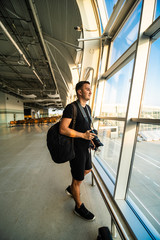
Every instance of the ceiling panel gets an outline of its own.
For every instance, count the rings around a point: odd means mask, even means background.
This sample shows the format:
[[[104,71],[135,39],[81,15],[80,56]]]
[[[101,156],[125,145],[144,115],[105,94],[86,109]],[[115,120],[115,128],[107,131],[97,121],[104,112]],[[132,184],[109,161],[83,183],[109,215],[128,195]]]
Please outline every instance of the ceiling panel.
[[[76,63],[75,62],[77,51],[78,43],[77,39],[80,37],[80,33],[75,31],[74,27],[82,24],[80,15],[76,0],[38,0],[32,1],[34,8],[33,10],[32,5],[29,0],[0,0],[0,20],[6,30],[5,33],[0,26],[0,86],[2,91],[13,93],[22,98],[20,93],[33,94],[37,95],[41,99],[48,97],[48,102],[50,99],[47,94],[50,90],[51,95],[58,91],[64,107],[65,106],[67,97],[67,90],[65,83],[73,83],[70,66]],[[42,33],[42,38],[40,37],[40,33],[34,15],[34,10],[35,8],[38,18]],[[19,52],[18,47],[22,53],[23,53],[29,64],[28,65]],[[10,36],[13,42],[6,36],[6,31]],[[49,55],[47,56],[44,43],[48,52],[50,51]],[[55,80],[58,85],[58,89],[56,89]],[[16,43],[17,47],[12,43]],[[51,62],[49,66],[49,58]],[[49,47],[48,50],[47,43]],[[52,73],[53,70],[54,76]]]

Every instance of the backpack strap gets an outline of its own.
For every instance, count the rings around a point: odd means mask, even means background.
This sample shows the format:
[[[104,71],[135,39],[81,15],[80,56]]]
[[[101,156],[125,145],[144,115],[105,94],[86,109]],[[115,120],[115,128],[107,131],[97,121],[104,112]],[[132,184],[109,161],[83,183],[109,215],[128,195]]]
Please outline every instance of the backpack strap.
[[[75,104],[76,103],[72,103],[73,113],[73,122],[72,129],[76,128],[75,127],[77,114],[77,108]]]
[[[73,120],[72,129],[76,128],[75,127],[77,114],[77,108],[75,103],[73,101],[72,105],[73,111]],[[72,147],[74,150],[74,138],[72,138]]]
[[[79,108],[81,112],[83,117],[84,117],[85,120],[88,124],[89,126],[89,123],[87,115],[84,109],[81,105],[79,101],[77,99],[77,103]],[[93,126],[92,119],[89,109],[88,105],[86,105],[87,112],[89,117],[91,121],[91,125]]]

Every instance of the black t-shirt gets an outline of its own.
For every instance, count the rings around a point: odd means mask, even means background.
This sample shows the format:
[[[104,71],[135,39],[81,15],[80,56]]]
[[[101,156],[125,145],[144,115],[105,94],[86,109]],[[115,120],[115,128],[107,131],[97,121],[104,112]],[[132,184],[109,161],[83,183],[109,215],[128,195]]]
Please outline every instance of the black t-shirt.
[[[77,103],[75,102],[77,108],[77,112],[75,128],[74,128],[76,131],[84,133],[85,132],[90,129],[91,121],[90,117],[88,115],[87,106],[89,111],[91,114],[91,110],[88,104],[85,108],[84,109],[88,118],[89,123],[85,120],[79,108]],[[72,118],[72,119],[71,123],[69,127],[72,128],[73,122],[73,108],[72,104],[68,104],[64,110],[63,113],[62,118]],[[74,138],[75,145],[78,146],[79,144],[84,147],[86,146],[87,148],[89,145],[90,141],[80,138]]]

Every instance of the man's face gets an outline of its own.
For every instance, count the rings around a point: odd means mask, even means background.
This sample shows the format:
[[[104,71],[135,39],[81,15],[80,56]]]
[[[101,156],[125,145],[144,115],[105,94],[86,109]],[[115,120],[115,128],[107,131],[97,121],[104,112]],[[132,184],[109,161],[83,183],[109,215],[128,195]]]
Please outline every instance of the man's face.
[[[87,101],[90,100],[91,95],[92,93],[90,84],[85,83],[79,91],[79,95],[82,96],[80,97]]]

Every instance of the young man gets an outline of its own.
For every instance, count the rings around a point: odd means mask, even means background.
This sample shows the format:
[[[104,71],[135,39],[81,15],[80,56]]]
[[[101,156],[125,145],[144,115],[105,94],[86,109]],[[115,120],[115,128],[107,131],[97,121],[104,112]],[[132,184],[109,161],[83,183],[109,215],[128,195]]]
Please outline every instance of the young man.
[[[88,108],[91,113],[91,110],[89,106],[86,106],[87,101],[90,100],[91,94],[91,87],[89,81],[82,81],[76,84],[76,89],[77,97],[79,102],[85,111],[88,118],[88,124],[84,118],[78,106],[76,101],[77,113],[76,122],[75,126],[75,130],[71,129],[73,116],[73,109],[72,104],[67,105],[63,113],[63,114],[60,126],[60,134],[75,138],[74,139],[75,159],[71,160],[70,164],[72,176],[72,181],[71,185],[65,191],[74,198],[76,204],[74,212],[79,216],[89,221],[94,221],[95,217],[91,212],[86,209],[80,198],[80,186],[83,180],[84,180],[84,176],[90,172],[92,167],[91,162],[91,151],[89,146],[95,134],[91,133],[90,127],[91,121],[87,109]]]

